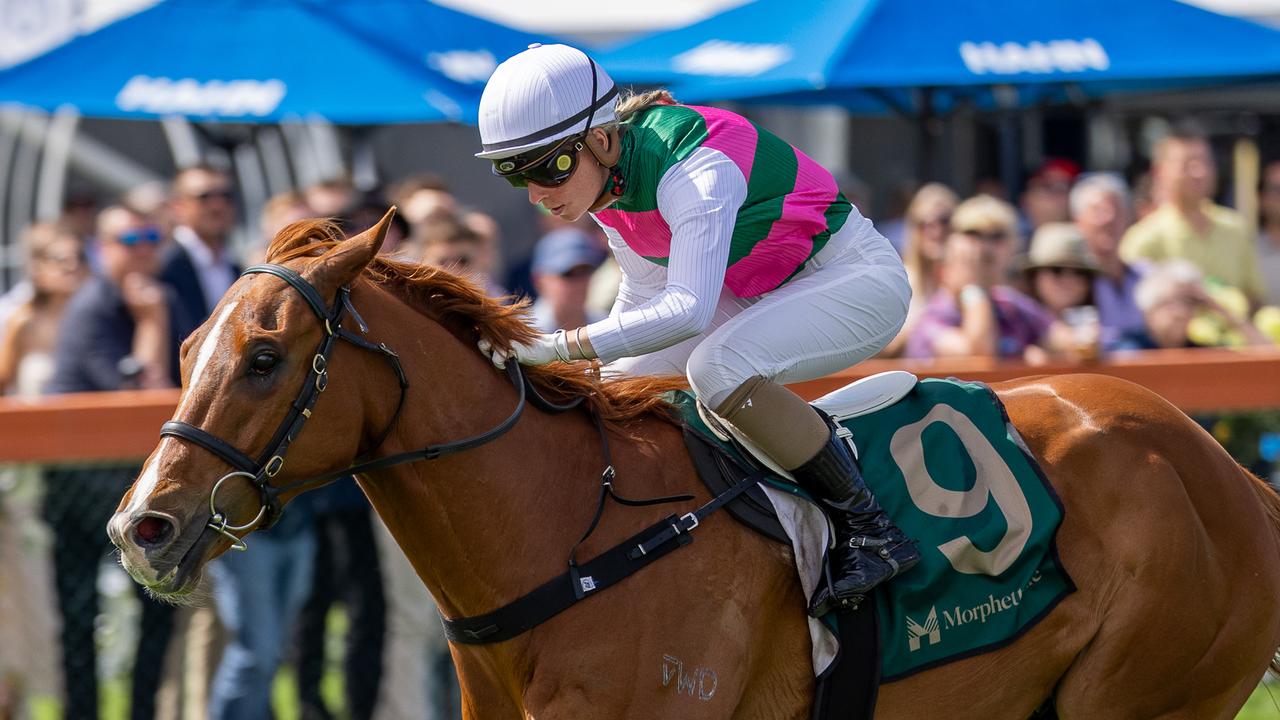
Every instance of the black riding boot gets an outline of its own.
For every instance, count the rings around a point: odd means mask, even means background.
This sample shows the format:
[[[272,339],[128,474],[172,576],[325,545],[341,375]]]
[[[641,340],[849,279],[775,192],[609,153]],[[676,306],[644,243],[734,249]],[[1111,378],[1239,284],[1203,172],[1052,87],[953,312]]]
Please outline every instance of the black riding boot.
[[[830,586],[821,586],[815,596],[809,610],[811,616],[820,617],[833,610],[852,611],[873,587],[913,567],[921,559],[917,548],[888,517],[865,483],[845,437],[838,434],[835,422],[825,418],[831,430],[831,438],[816,456],[791,472],[797,481],[826,504],[835,529],[837,543],[831,565]]]

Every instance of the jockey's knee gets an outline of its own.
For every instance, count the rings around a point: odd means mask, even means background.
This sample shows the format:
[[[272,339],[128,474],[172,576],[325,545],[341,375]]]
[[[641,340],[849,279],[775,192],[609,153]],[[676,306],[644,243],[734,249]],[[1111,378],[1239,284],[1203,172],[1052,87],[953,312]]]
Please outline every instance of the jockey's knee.
[[[692,352],[686,366],[687,378],[691,387],[705,406],[712,409],[718,408],[727,401],[732,394],[752,379],[761,376],[759,372],[747,367],[735,367],[727,361],[722,347],[709,343],[702,343]]]

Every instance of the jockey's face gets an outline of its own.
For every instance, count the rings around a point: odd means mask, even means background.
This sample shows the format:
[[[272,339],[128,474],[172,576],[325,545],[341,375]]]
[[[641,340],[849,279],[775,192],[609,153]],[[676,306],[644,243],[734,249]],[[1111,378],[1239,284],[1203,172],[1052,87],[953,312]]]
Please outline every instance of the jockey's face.
[[[577,166],[570,178],[559,187],[545,187],[529,182],[527,189],[530,202],[536,205],[540,204],[553,215],[565,221],[575,221],[590,209],[597,199],[610,171],[600,163],[588,147],[578,151]],[[603,157],[607,156],[605,151],[617,139],[594,127],[588,134],[586,140]]]

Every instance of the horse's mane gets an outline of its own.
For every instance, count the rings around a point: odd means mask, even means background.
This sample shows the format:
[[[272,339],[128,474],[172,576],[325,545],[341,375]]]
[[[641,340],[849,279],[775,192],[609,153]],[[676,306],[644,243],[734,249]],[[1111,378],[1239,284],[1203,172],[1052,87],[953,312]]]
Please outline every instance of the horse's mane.
[[[361,277],[385,287],[440,323],[470,346],[482,336],[498,347],[509,347],[512,343],[529,341],[539,333],[528,324],[528,300],[508,304],[487,296],[476,283],[437,267],[395,260],[379,256],[369,263]],[[685,379],[678,376],[646,376],[603,379],[580,363],[554,363],[549,365],[525,367],[525,371],[537,390],[554,402],[582,396],[605,421],[624,424],[651,413],[666,415],[670,408],[662,394],[687,387]],[[344,239],[341,227],[331,220],[315,219],[292,223],[279,232],[268,247],[266,262],[281,263],[304,257],[320,257]]]

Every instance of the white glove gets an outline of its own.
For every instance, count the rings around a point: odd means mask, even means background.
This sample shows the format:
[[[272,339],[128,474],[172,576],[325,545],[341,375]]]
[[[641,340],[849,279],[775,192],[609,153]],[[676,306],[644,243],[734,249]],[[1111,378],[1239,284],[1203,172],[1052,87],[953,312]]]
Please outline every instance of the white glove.
[[[495,347],[485,339],[479,339],[478,347],[482,353],[489,357],[496,367],[504,369],[508,358],[513,357],[523,365],[543,365],[555,361],[570,362],[571,358],[567,340],[566,331],[562,329],[552,334],[541,334],[528,344],[515,343],[509,352]]]

